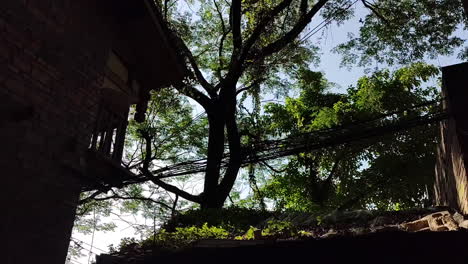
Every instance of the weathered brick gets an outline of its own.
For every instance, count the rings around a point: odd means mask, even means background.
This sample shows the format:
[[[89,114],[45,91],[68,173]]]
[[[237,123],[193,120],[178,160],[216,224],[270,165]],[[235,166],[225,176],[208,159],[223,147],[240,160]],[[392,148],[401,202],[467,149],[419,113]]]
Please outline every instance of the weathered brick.
[[[47,14],[46,12],[48,11],[49,7],[49,1],[47,0],[43,0],[45,1],[31,1],[28,5],[28,9],[32,14],[35,18],[43,21],[48,20]]]
[[[20,74],[20,70],[17,67],[10,63],[10,64],[7,65],[8,72],[11,72],[13,74],[18,75]]]
[[[53,80],[52,74],[48,71],[47,71],[45,67],[44,67],[39,64],[34,64],[33,67],[31,75],[33,79],[38,81],[39,82],[44,85],[49,85]]]
[[[4,82],[4,86],[12,93],[20,96],[24,96],[27,92],[27,88],[25,85],[24,81],[19,78],[9,78]]]
[[[48,107],[50,100],[50,96],[45,93],[39,91],[32,94],[30,94],[28,98],[32,104],[34,104],[35,107],[38,108]]]
[[[2,64],[0,61],[0,85],[8,78],[9,72],[8,66],[6,64]]]
[[[29,60],[24,56],[15,56],[13,59],[13,66],[14,66],[20,70],[22,72],[26,73],[30,73],[32,66],[31,60]]]
[[[39,57],[33,62],[33,66],[34,64],[35,68],[38,64],[40,68],[41,67],[42,67],[50,74],[53,79],[57,80],[60,78],[60,74],[57,68],[54,67],[45,61],[43,58]]]
[[[0,13],[0,32],[3,32],[4,31],[6,26],[6,22],[5,20],[1,15]]]
[[[16,46],[20,48],[22,48],[28,43],[31,41],[30,38],[26,32],[23,32],[14,27],[14,25],[8,24],[6,24],[5,28],[6,40],[12,43]]]
[[[0,40],[0,61],[1,59],[5,60],[9,60],[12,56],[13,52],[13,49],[9,46],[8,46],[6,41],[4,41],[1,37]]]
[[[1,156],[0,160],[16,161],[17,177],[9,184],[20,189],[21,203],[11,202],[19,208],[11,219],[19,218],[23,224],[14,223],[9,225],[22,228],[28,224],[28,232],[12,232],[4,239],[16,245],[11,247],[18,252],[9,263],[63,263],[64,256],[59,257],[57,252],[65,253],[76,205],[81,185],[69,169],[65,170],[64,165],[59,163],[64,159],[64,139],[71,136],[76,137],[77,141],[76,153],[71,154],[72,166],[81,166],[78,156],[87,150],[95,121],[101,97],[99,91],[102,85],[104,68],[113,39],[113,25],[102,20],[94,10],[96,0],[1,0],[3,5],[0,9],[0,97],[4,99],[15,98],[14,104],[28,106],[32,105],[35,112],[33,118],[7,124],[11,129],[0,130],[0,140],[4,139],[1,144],[3,151],[8,150],[8,155]],[[35,250],[30,254],[39,260],[31,261],[31,257],[25,257],[26,261],[21,261],[19,257],[25,251]],[[74,12],[67,12],[72,5]],[[16,192],[8,196],[16,198]],[[37,221],[30,222],[34,216]],[[22,242],[28,241],[26,247]],[[27,209],[29,202],[31,210]]]
[[[25,53],[29,54],[34,57],[37,58],[37,54],[40,49],[41,48],[43,44],[42,40],[35,38],[28,44],[24,51]]]

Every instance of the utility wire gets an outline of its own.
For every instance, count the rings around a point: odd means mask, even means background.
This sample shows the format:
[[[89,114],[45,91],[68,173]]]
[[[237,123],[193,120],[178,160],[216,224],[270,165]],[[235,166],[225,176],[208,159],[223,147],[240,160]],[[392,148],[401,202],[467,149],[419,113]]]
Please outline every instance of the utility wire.
[[[317,33],[325,27],[329,25],[333,20],[332,18],[329,18],[324,20],[315,27],[312,29],[302,38],[300,40],[301,43],[304,42]],[[344,9],[341,9],[335,12],[332,17],[333,17],[342,13],[348,10],[358,2],[360,0],[356,0]],[[346,2],[345,4],[341,7],[345,7],[346,6]]]
[[[271,140],[265,140],[254,143],[251,147],[244,147],[242,150],[242,166],[246,165],[284,157],[308,151],[310,152],[333,146],[361,141],[369,138],[382,136],[386,134],[402,131],[419,126],[425,125],[443,120],[448,118],[448,113],[442,111],[431,113],[427,113],[423,116],[419,116],[411,118],[406,118],[402,120],[396,120],[394,117],[419,108],[425,113],[424,107],[433,106],[438,104],[439,100],[422,103],[402,110],[389,113],[367,120],[354,122],[347,125],[335,128],[325,129],[302,133],[281,139]],[[159,179],[203,172],[206,171],[207,159],[200,159],[196,160],[183,162],[152,171],[152,174]],[[126,178],[122,184],[125,185],[144,182],[152,179],[145,176]],[[222,160],[220,166],[225,168],[229,162],[229,154],[226,154]]]
[[[84,241],[74,237],[70,238],[73,240],[75,240],[89,246],[91,246],[91,244],[87,243]],[[105,253],[109,251],[98,248],[95,246],[93,246],[93,248],[103,252]]]
[[[96,218],[96,208],[94,208],[93,212],[93,216],[94,220],[92,236],[91,241],[89,252],[88,259],[88,264],[90,264],[91,260],[92,253],[93,247],[94,239],[96,228],[97,219]]]

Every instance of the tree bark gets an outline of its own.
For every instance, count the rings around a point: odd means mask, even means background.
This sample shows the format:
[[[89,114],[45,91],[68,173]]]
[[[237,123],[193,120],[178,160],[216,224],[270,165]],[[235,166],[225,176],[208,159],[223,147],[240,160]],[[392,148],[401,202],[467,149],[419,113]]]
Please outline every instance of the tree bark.
[[[241,152],[240,135],[238,131],[236,119],[236,99],[235,94],[236,90],[234,85],[223,88],[219,97],[211,106],[207,111],[209,123],[208,158],[207,168],[205,176],[205,183],[201,206],[203,208],[221,208],[228,196],[234,184],[241,165]],[[224,152],[224,143],[226,138],[225,133],[225,127],[227,134],[227,138],[229,149],[229,159],[227,168],[220,183],[221,176],[220,167]]]
[[[219,101],[214,103],[211,110],[207,111],[209,126],[208,151],[208,156],[206,172],[204,182],[204,188],[201,206],[203,208],[210,208],[217,207],[217,192],[220,175],[220,167],[224,151],[224,138],[225,140],[224,131],[225,121],[222,112],[222,107]]]

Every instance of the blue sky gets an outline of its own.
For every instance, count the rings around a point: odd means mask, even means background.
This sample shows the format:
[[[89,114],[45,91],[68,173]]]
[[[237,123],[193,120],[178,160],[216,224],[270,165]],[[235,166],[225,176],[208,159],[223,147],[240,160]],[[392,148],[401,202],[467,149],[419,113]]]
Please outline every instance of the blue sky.
[[[357,35],[360,27],[359,18],[363,17],[367,14],[367,10],[358,6],[356,10],[355,17],[345,23],[339,27],[335,24],[331,24],[329,28],[324,31],[324,37],[316,36],[314,42],[316,44],[321,48],[322,53],[320,66],[318,68],[319,71],[323,72],[329,81],[337,84],[342,88],[338,90],[343,91],[350,85],[354,85],[361,76],[365,75],[364,68],[355,66],[351,69],[343,68],[340,67],[341,55],[339,54],[332,53],[331,50],[338,45],[345,42],[348,38],[347,35],[349,31]],[[457,51],[454,56],[440,56],[434,60],[426,59],[425,62],[440,67],[461,63],[462,61],[457,58]],[[458,29],[454,34],[464,39],[468,39],[468,32],[462,29]],[[311,27],[322,21],[319,18],[312,22]],[[372,65],[381,68],[388,68],[389,65],[381,64],[379,65]],[[398,67],[390,67],[394,69]]]

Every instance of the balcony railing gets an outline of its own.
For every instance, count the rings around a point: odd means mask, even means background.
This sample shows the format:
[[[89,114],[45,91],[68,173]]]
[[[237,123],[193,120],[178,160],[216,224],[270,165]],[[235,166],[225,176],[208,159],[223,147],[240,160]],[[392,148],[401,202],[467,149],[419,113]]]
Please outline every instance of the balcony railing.
[[[93,132],[91,140],[90,149],[95,151],[119,163],[121,162],[123,153],[127,123],[128,125],[127,118],[123,115],[119,115],[109,110],[104,107],[102,107],[99,112],[98,117],[95,128]]]

